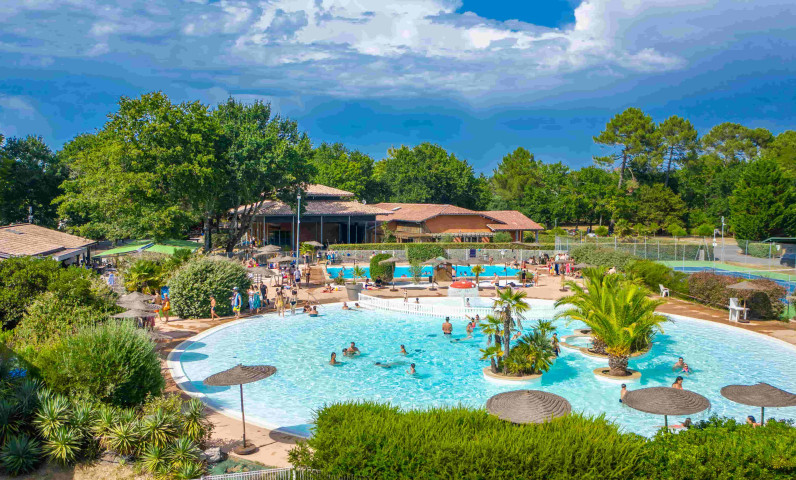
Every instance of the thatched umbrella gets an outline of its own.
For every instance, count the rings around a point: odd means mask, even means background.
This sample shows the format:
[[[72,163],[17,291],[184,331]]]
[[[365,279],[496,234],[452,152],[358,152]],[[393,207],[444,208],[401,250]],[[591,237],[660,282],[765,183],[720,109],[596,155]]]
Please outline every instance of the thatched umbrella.
[[[144,294],[136,291],[131,293],[120,296],[118,302],[142,301],[150,301],[154,300],[157,296]]]
[[[259,267],[253,267],[247,268],[247,273],[258,274],[267,278],[278,276],[271,269],[264,267],[257,266]]]
[[[162,308],[160,305],[156,305],[139,301],[118,301],[117,305],[130,310],[155,311],[159,310]]]
[[[766,383],[761,382],[754,385],[729,385],[722,388],[720,392],[722,396],[734,402],[761,408],[761,425],[764,421],[765,407],[791,407],[796,406],[796,395]]]
[[[312,246],[316,248],[320,248],[323,247],[323,244],[319,242],[315,241],[306,241],[308,242],[303,242],[304,244]]]
[[[571,412],[571,404],[564,398],[548,392],[536,390],[517,390],[498,394],[490,398],[486,404],[487,411],[503,420],[518,424],[537,423],[543,423],[558,417],[563,417]]]
[[[287,256],[279,256],[268,260],[271,262],[278,263],[287,263],[291,262],[295,260],[293,257]]]
[[[209,386],[227,386],[240,385],[241,411],[243,426],[243,441],[242,445],[234,449],[235,453],[243,455],[252,453],[257,449],[252,445],[247,445],[245,434],[245,419],[243,395],[243,385],[261,380],[269,377],[276,373],[276,368],[268,365],[246,366],[240,364],[227,370],[215,374],[205,379],[203,383]]]
[[[754,282],[746,280],[738,283],[727,286],[726,288],[742,292],[746,292],[748,294],[754,292],[759,291],[763,289],[761,286]],[[745,308],[746,297],[742,298],[742,307]],[[744,319],[746,319],[746,315],[744,315]]]
[[[703,396],[691,391],[667,387],[650,387],[627,392],[622,402],[629,407],[647,413],[664,415],[665,426],[668,430],[668,415],[688,415],[700,412],[709,408],[710,404],[709,400]]]
[[[122,319],[125,318],[150,318],[155,316],[154,312],[147,310],[128,310],[118,314],[113,315],[112,318]]]
[[[398,259],[394,257],[392,257],[379,261],[380,266],[381,265],[386,265],[393,264],[397,263]]]
[[[257,252],[263,254],[276,253],[281,251],[281,247],[280,247],[276,245],[266,245],[256,249]]]

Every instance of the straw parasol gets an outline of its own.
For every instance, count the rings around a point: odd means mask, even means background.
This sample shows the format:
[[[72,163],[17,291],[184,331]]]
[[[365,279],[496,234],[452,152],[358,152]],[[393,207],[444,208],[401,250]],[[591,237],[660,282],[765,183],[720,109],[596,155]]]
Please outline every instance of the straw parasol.
[[[276,245],[266,245],[256,249],[257,252],[264,254],[272,253],[276,253],[281,251],[281,247],[280,247]]]
[[[315,241],[306,241],[308,242],[303,242],[304,244],[312,246],[316,248],[320,248],[323,247],[323,244],[319,242]]]
[[[265,267],[253,267],[247,268],[247,273],[257,274],[269,278],[278,275],[270,269]]]
[[[157,296],[144,294],[136,291],[131,293],[120,296],[118,302],[142,301],[150,301],[154,300]]]
[[[397,263],[398,259],[394,257],[392,257],[379,261],[379,264],[382,265],[394,264]]]
[[[571,404],[564,398],[548,392],[536,390],[516,390],[498,394],[490,398],[486,404],[487,411],[501,419],[517,424],[538,423],[543,423],[559,417],[565,416],[571,412]]]
[[[278,263],[286,263],[294,261],[294,258],[289,256],[279,256],[268,260],[271,262]]]
[[[720,392],[722,396],[734,402],[761,408],[761,423],[763,425],[765,409],[767,407],[791,407],[796,406],[796,395],[766,383],[761,382],[754,385],[729,385],[722,388]]]
[[[762,287],[755,283],[747,280],[739,283],[730,285],[725,288],[736,290],[743,291],[758,291],[762,289]]]
[[[241,411],[243,426],[243,441],[242,445],[234,449],[235,453],[242,455],[253,453],[257,448],[251,444],[247,444],[245,434],[245,418],[243,396],[243,385],[261,380],[269,377],[276,373],[276,368],[268,365],[246,366],[240,364],[227,370],[215,374],[205,379],[203,383],[208,386],[227,386],[240,385]]]
[[[112,318],[122,319],[125,318],[149,318],[155,316],[154,312],[147,310],[128,310],[118,314],[113,315]]]
[[[117,305],[130,310],[156,311],[161,309],[161,306],[143,302],[141,301],[118,301]]]
[[[701,395],[691,391],[667,387],[650,387],[627,392],[623,400],[625,405],[636,410],[657,415],[664,415],[665,426],[668,430],[668,415],[690,415],[706,410],[711,406],[708,399]]]

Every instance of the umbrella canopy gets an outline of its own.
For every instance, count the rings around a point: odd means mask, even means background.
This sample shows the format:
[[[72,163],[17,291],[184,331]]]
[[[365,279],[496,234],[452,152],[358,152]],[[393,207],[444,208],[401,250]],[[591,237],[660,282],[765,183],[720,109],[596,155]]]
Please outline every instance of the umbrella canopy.
[[[381,265],[384,265],[393,264],[397,263],[398,259],[394,257],[392,257],[379,261],[380,266]]]
[[[622,402],[629,407],[643,412],[665,416],[665,424],[668,428],[668,415],[690,415],[706,410],[711,406],[708,399],[701,395],[691,391],[667,387],[650,387],[627,392]]]
[[[423,262],[423,264],[428,265],[432,265],[436,266],[444,264],[448,264],[453,265],[452,261],[449,260],[443,257],[437,257]]]
[[[259,267],[253,267],[247,268],[247,273],[258,274],[262,276],[270,278],[278,275],[270,269],[265,267],[257,266]]]
[[[205,379],[203,383],[209,386],[224,386],[241,385],[250,383],[264,379],[269,377],[276,373],[276,368],[268,365],[246,366],[240,364],[229,369],[215,374]]]
[[[558,417],[563,417],[571,412],[571,405],[566,399],[551,393],[535,390],[517,390],[498,394],[492,397],[487,401],[486,408],[489,413],[495,415],[500,419],[519,424],[532,423],[543,423]]]
[[[118,318],[116,319],[127,318],[146,318],[155,316],[152,311],[144,310],[128,310],[118,314],[113,315],[112,318]]]
[[[275,263],[286,263],[291,262],[295,260],[293,257],[285,256],[278,256],[280,257],[275,257],[271,259],[268,260]]]
[[[118,302],[144,301],[150,301],[154,300],[157,296],[144,294],[140,292],[134,292],[120,296]]]
[[[735,284],[730,285],[726,287],[730,289],[746,291],[757,291],[762,289],[762,287],[755,283],[750,281],[742,281],[742,282]]]
[[[765,407],[791,407],[796,406],[796,395],[768,384],[760,382],[754,385],[729,385],[722,388],[720,392],[722,396],[734,402],[750,406],[761,407],[761,424],[764,419],[764,411]]]
[[[580,263],[573,265],[571,268],[578,270],[583,269],[592,268],[595,266],[594,265],[583,263]]]
[[[130,310],[156,311],[161,309],[161,306],[143,302],[141,301],[118,301],[117,305]]]
[[[273,253],[280,252],[282,248],[276,245],[265,245],[265,246],[257,248],[256,250],[261,253]]]
[[[315,241],[306,241],[308,242],[303,242],[304,244],[312,246],[316,248],[320,248],[323,247],[323,244],[319,242]]]

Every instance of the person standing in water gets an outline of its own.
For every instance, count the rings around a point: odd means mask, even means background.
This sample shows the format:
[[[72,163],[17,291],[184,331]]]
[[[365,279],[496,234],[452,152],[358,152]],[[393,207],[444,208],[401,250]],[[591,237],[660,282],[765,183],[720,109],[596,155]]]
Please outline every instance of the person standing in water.
[[[621,386],[619,403],[623,403],[625,397],[628,392],[626,384],[623,383]]]
[[[560,355],[559,338],[558,339],[557,333],[553,333],[552,336],[552,344],[556,358]]]
[[[407,371],[408,374],[412,375],[416,374],[415,364],[413,362],[411,365],[410,363],[410,367]]]
[[[406,350],[404,345],[402,343],[400,346],[400,354],[406,355],[409,353]]]
[[[332,365],[339,365],[337,364],[341,363],[336,360],[336,353],[334,352],[331,353],[331,358],[329,364]]]
[[[447,335],[451,335],[452,333],[452,325],[449,319],[449,317],[446,317],[444,323],[443,321],[442,328],[443,334]]]

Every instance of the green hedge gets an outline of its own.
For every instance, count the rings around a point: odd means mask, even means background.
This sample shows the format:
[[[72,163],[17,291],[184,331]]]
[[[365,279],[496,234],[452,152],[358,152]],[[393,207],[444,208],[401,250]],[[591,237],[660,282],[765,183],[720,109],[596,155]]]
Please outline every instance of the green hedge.
[[[381,243],[359,244],[344,244],[330,245],[329,249],[337,251],[354,250],[374,250],[378,251],[405,250],[408,245],[432,245],[439,246],[445,249],[475,249],[498,250],[554,250],[556,246],[552,243],[543,243],[539,244],[527,243],[523,244],[503,243],[485,243],[427,242],[422,243]]]
[[[403,480],[482,479],[486,480],[527,479],[625,479],[640,465],[644,441],[638,436],[621,433],[618,427],[601,417],[591,418],[573,415],[540,425],[514,425],[500,420],[482,410],[472,410],[461,407],[402,412],[395,407],[372,403],[350,403],[327,406],[316,414],[316,429],[313,438],[299,444],[288,456],[294,466],[318,469],[335,476],[351,475],[357,478]]]
[[[630,275],[634,277],[639,278],[654,292],[659,292],[659,285],[662,285],[671,291],[684,294],[688,293],[688,275],[682,272],[675,271],[671,268],[657,262],[649,260],[632,260],[625,265],[625,271]]]
[[[423,262],[430,259],[438,257],[445,257],[446,253],[444,248],[438,244],[432,243],[414,243],[412,244],[406,244],[406,248],[407,260],[410,262]]]
[[[623,271],[628,263],[637,258],[631,254],[610,248],[603,248],[592,245],[583,245],[571,249],[570,254],[576,262],[590,264],[599,267],[615,267]]]
[[[738,283],[743,280],[742,278],[708,272],[700,272],[690,275],[688,282],[690,295],[705,304],[726,308],[729,304],[730,297],[746,298],[746,307],[750,308],[748,314],[751,318],[772,319],[778,319],[782,315],[785,305],[782,301],[786,294],[786,289],[773,280],[763,279],[748,280],[759,286],[759,291],[745,292],[726,288],[730,285]]]
[[[370,261],[370,266],[369,270],[370,278],[374,280],[379,279],[383,282],[391,282],[393,279],[395,268],[395,263],[390,263],[382,266],[379,262],[392,257],[390,254],[377,254],[372,257]]]
[[[740,239],[736,239],[736,243],[747,255],[759,258],[769,258],[769,255],[774,255],[777,253],[776,246],[769,243],[763,243],[744,240]]]
[[[171,305],[173,313],[182,318],[205,318],[210,316],[210,296],[214,296],[217,303],[216,310],[219,315],[224,316],[232,314],[230,299],[233,287],[238,287],[242,300],[242,308],[247,308],[248,298],[246,293],[251,283],[246,268],[239,264],[227,261],[203,259],[199,258],[191,261],[175,273],[174,277],[169,281]]]

